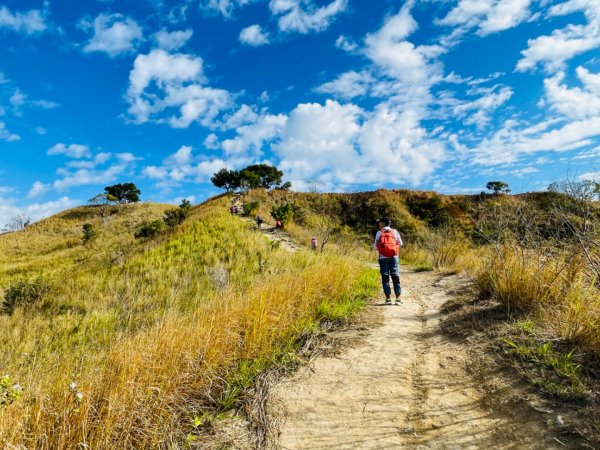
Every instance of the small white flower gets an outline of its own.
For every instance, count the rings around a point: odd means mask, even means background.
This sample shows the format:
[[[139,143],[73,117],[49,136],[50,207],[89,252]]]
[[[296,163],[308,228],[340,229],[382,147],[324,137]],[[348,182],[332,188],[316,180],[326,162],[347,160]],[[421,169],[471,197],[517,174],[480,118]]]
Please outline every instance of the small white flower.
[[[79,400],[82,400],[84,396],[81,392],[77,392],[76,394],[76,398]]]
[[[69,387],[71,390],[75,391],[77,387],[77,384],[74,382],[72,382]]]
[[[21,385],[17,383],[12,386],[12,389],[16,391],[22,391],[23,389]]]

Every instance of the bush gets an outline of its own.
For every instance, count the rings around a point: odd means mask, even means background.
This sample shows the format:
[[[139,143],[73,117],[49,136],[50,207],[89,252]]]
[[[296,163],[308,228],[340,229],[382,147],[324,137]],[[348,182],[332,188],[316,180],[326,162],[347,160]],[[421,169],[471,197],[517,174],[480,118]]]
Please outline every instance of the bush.
[[[178,209],[174,209],[166,211],[163,219],[165,224],[169,227],[173,227],[183,222],[187,216],[186,212],[180,208],[176,208]]]
[[[95,230],[91,224],[87,223],[85,223],[82,228],[83,230],[83,242],[86,243],[94,239],[97,235],[96,231]]]
[[[254,200],[256,201],[251,201],[244,204],[244,215],[247,216],[252,216],[259,211],[260,205],[261,204],[259,200]]]
[[[294,205],[287,203],[282,205],[272,207],[271,211],[271,215],[273,219],[281,221],[284,225],[292,221],[294,217]]]
[[[135,238],[149,238],[153,237],[159,233],[164,229],[164,222],[160,220],[155,220],[151,222],[147,222],[141,226],[135,234],[134,233]]]
[[[17,307],[27,307],[39,301],[50,291],[50,287],[45,281],[38,277],[37,279],[32,281],[26,280],[17,281],[6,290],[2,304],[2,312],[6,314],[12,314]]]

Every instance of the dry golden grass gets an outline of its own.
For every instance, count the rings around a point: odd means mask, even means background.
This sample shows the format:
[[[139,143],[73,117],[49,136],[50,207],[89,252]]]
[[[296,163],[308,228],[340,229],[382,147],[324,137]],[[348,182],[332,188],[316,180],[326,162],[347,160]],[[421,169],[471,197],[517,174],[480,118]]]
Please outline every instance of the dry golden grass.
[[[170,448],[183,445],[195,433],[191,420],[210,409],[232,406],[236,393],[252,380],[257,370],[268,365],[279,353],[290,350],[296,337],[321,317],[342,318],[359,307],[375,284],[373,276],[364,272],[360,263],[350,258],[301,252],[293,254],[273,248],[267,239],[227,212],[227,198],[221,198],[195,209],[187,221],[172,232],[148,241],[136,242],[131,236],[141,221],[158,218],[168,206],[154,205],[127,206],[131,211],[116,213],[91,245],[80,244],[81,223],[90,222],[101,227],[102,219],[96,215],[87,216],[87,208],[41,223],[22,232],[0,237],[0,248],[13,252],[1,260],[2,286],[9,286],[17,277],[42,274],[53,290],[40,304],[0,317],[0,344],[4,372],[24,388],[21,398],[0,409],[0,444],[39,449],[104,448]]]

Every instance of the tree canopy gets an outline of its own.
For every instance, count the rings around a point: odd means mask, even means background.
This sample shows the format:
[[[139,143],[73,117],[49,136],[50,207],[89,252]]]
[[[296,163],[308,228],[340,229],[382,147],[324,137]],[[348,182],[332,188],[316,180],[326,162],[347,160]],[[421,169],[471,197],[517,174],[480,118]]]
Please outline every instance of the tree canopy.
[[[507,183],[500,181],[489,181],[486,185],[486,189],[490,190],[494,192],[494,194],[503,193],[509,193],[510,191],[509,186]]]
[[[283,172],[276,167],[265,164],[256,164],[248,166],[240,171],[223,168],[216,172],[211,179],[212,183],[217,187],[230,192],[240,189],[251,189],[262,188],[266,189],[277,188],[283,188],[288,189],[292,186],[290,182],[282,183]]]
[[[130,183],[121,183],[110,186],[105,187],[104,189],[107,195],[117,199],[118,203],[126,203],[139,202],[141,192],[134,183],[128,182]]]

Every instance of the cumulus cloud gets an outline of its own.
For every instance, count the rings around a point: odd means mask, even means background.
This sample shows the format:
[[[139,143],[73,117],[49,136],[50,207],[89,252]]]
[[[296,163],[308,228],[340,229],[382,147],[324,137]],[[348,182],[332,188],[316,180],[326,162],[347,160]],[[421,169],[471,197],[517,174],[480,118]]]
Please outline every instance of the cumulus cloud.
[[[200,0],[199,8],[202,10],[209,13],[219,13],[225,17],[230,17],[236,9],[254,2],[258,0]]]
[[[556,71],[564,68],[565,62],[577,55],[587,52],[600,46],[600,2],[593,0],[570,0],[551,7],[548,16],[563,16],[577,12],[583,12],[588,23],[584,25],[569,24],[564,28],[555,30],[549,35],[544,35],[528,41],[528,48],[521,52],[523,56],[518,62],[516,67],[517,71],[526,71],[533,70],[539,65],[543,65],[547,71]]]
[[[159,48],[164,50],[169,51],[177,50],[184,46],[189,40],[193,34],[193,31],[190,29],[186,30],[169,32],[164,29],[155,34],[155,39]]]
[[[9,223],[11,219],[21,214],[27,215],[33,222],[52,215],[66,209],[74,207],[82,202],[65,196],[55,200],[43,203],[36,203],[25,205],[18,204],[17,200],[13,198],[5,198],[0,195],[0,228]]]
[[[418,125],[418,117],[409,112],[402,112],[382,104],[371,114],[352,104],[343,105],[329,99],[325,104],[300,104],[293,110],[279,136],[280,141],[272,146],[281,160],[280,165],[295,185],[301,186],[304,180],[316,178],[330,186],[350,186],[360,184],[418,184],[438,167],[445,158],[443,146],[428,138],[426,131]]]
[[[337,48],[339,48],[347,52],[352,52],[358,49],[358,44],[351,39],[346,36],[342,35],[340,35],[336,40],[335,44]]]
[[[233,157],[237,159],[243,158],[247,158],[251,155],[255,157],[259,157],[263,154],[262,150],[264,145],[278,136],[287,120],[287,118],[284,114],[274,115],[265,113],[258,117],[252,122],[238,126],[235,130],[237,135],[233,138],[224,140],[221,144],[221,147],[229,158]]]
[[[43,183],[39,181],[35,181],[37,182],[34,182],[28,194],[28,198],[31,198],[39,196],[48,191],[51,187],[51,186]]]
[[[114,57],[124,54],[132,53],[143,38],[142,28],[132,19],[119,14],[107,14],[101,13],[91,23],[87,20],[82,20],[80,23],[81,28],[87,31],[93,31],[94,34],[84,48],[84,52],[102,52]]]
[[[318,92],[326,94],[330,94],[342,99],[349,100],[356,97],[360,97],[364,96],[368,93],[370,88],[375,81],[372,75],[368,71],[360,72],[351,71],[342,74],[336,79],[330,82],[325,83],[315,89]]]
[[[79,144],[74,144],[66,145],[63,143],[57,143],[47,151],[47,155],[57,155],[62,154],[67,156],[71,158],[88,158],[91,156],[91,152],[88,146]]]
[[[460,35],[473,28],[477,28],[477,34],[483,36],[513,28],[529,18],[531,15],[529,8],[531,4],[531,0],[460,0],[457,6],[452,9],[443,19],[436,21],[440,25],[457,27],[455,35]]]
[[[269,38],[268,34],[263,31],[260,25],[252,25],[245,28],[241,31],[239,36],[240,42],[244,43],[244,44],[257,47],[258,46],[269,44]]]
[[[600,116],[600,73],[593,74],[583,67],[578,67],[576,71],[583,87],[576,87],[570,88],[564,84],[564,73],[560,73],[555,76],[544,81],[545,92],[548,105],[553,110],[571,119],[581,119],[591,117]]]
[[[1,121],[0,122],[0,140],[3,140],[9,142],[13,142],[18,141],[22,138],[18,135],[10,132],[6,127],[6,126],[5,122]]]
[[[43,12],[39,10],[31,10],[24,13],[20,12],[12,12],[5,6],[0,6],[0,29],[5,28],[19,33],[23,33],[27,35],[31,35],[42,32],[48,28]]]
[[[169,123],[173,128],[185,128],[196,121],[206,127],[216,127],[215,119],[222,112],[228,109],[234,104],[230,94],[224,90],[202,86],[206,81],[203,71],[203,60],[199,57],[183,54],[170,54],[157,48],[146,55],[138,55],[129,76],[129,86],[126,97],[130,105],[128,111],[136,123],[144,123],[150,120]]]
[[[52,183],[52,187],[57,190],[63,190],[78,186],[104,184],[114,182],[121,176],[131,170],[139,159],[130,153],[119,153],[115,154],[103,153],[99,158],[88,161],[81,164],[74,164],[59,168],[56,173],[62,178],[56,180]]]
[[[210,159],[204,159],[193,155],[192,147],[188,146],[182,146],[174,153],[165,158],[161,166],[147,166],[142,169],[142,173],[149,178],[157,181],[157,186],[163,188],[178,186],[184,183],[199,183],[206,182],[216,172],[224,167],[230,167],[230,164],[221,159],[216,158]]]
[[[278,25],[280,30],[288,33],[295,32],[304,34],[323,31],[329,27],[336,15],[346,10],[347,6],[347,0],[335,0],[325,6],[319,7],[315,6],[311,0],[270,0],[269,7],[273,15],[278,17]]]

